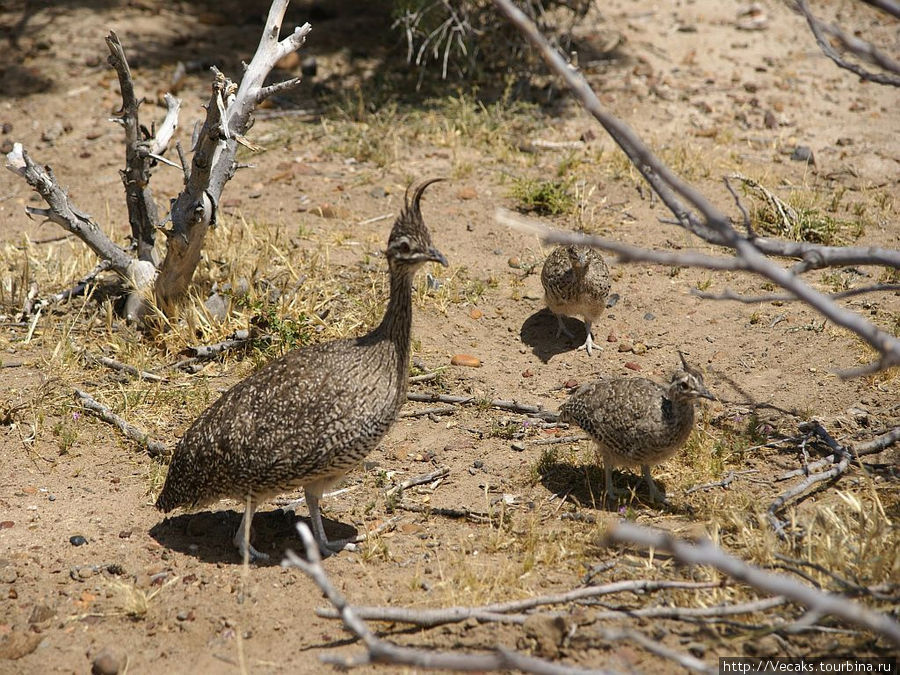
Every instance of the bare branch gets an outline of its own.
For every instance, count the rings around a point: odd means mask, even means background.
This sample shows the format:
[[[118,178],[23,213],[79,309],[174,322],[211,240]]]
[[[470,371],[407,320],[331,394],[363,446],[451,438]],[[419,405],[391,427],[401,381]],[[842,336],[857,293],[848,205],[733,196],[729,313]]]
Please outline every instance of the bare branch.
[[[15,143],[12,151],[6,155],[8,168],[25,179],[28,184],[37,191],[51,208],[45,215],[51,220],[78,237],[102,259],[108,261],[111,268],[123,277],[128,278],[130,265],[132,260],[128,254],[110,240],[91,216],[79,210],[70,200],[67,194],[58,184],[50,168],[37,166],[19,142]]]
[[[558,414],[545,410],[540,406],[519,403],[515,401],[499,400],[481,400],[473,396],[465,396],[432,394],[410,392],[406,395],[408,400],[429,403],[444,403],[462,405],[473,404],[478,405],[482,404],[491,407],[531,416],[550,421],[558,421]]]
[[[861,1],[871,6],[875,7],[900,19],[900,3],[898,3],[893,0],[863,0]]]
[[[173,136],[178,123],[178,116],[180,111],[181,101],[167,92],[164,96],[167,108],[167,113],[163,122],[157,130],[149,145],[149,152],[153,155],[160,155],[164,154]]]
[[[769,572],[745,562],[724,552],[705,538],[694,544],[676,538],[668,533],[644,527],[625,521],[620,521],[607,535],[608,542],[633,544],[670,552],[677,560],[689,565],[709,565],[732,577],[766,593],[781,596],[804,607],[818,615],[831,615],[853,625],[863,627],[883,637],[895,646],[900,646],[900,625],[887,615],[870,609],[839,594],[827,593],[807,586],[786,575]]]
[[[740,235],[732,226],[730,220],[707,200],[698,190],[675,175],[639,138],[625,123],[608,113],[583,76],[571,67],[543,36],[532,21],[509,0],[492,0],[495,4],[543,56],[550,69],[562,78],[587,111],[595,117],[620,147],[674,215],[682,226],[710,243],[734,249],[736,258],[740,260],[740,267],[764,277],[784,288],[814,308],[834,323],[854,332],[882,355],[875,368],[884,369],[900,364],[900,340],[880,329],[857,314],[839,306],[801,281],[796,275],[771,262],[753,241]],[[703,221],[683,203],[682,198],[702,215]],[[547,241],[557,241],[555,232]],[[587,237],[581,243],[592,245]]]
[[[385,491],[385,496],[390,497],[398,493],[411,487],[434,482],[435,481],[449,476],[450,472],[449,467],[442,467],[432,472],[407,479]]]
[[[294,29],[291,34],[279,41],[281,25],[289,0],[273,0],[263,33],[255,54],[244,73],[239,86],[216,70],[206,118],[197,136],[191,170],[184,187],[171,209],[172,230],[168,232],[167,251],[155,287],[157,302],[164,311],[169,311],[185,293],[199,261],[207,229],[215,224],[217,205],[224,186],[236,170],[234,158],[238,146],[252,125],[252,112],[257,104],[264,80],[279,59],[302,46],[312,27],[308,23]]]
[[[720,587],[719,582],[700,582],[638,579],[614,582],[600,586],[591,586],[551,595],[540,596],[519,600],[476,607],[461,606],[435,609],[412,609],[396,607],[361,606],[353,608],[358,617],[365,620],[405,623],[427,628],[464,621],[471,618],[488,621],[503,621],[502,615],[517,613],[543,606],[566,604],[607,595],[629,592],[637,594],[669,589],[706,589]],[[332,608],[316,609],[316,615],[327,618],[338,618],[338,612]],[[508,623],[523,623],[527,615],[510,616]]]
[[[750,269],[748,265],[738,257],[712,256],[700,253],[653,250],[627,244],[597,236],[556,230],[533,219],[524,217],[506,209],[498,208],[495,212],[495,219],[506,226],[536,235],[546,242],[557,244],[578,244],[587,245],[617,254],[617,261],[624,263],[644,262],[670,266],[697,267],[707,269],[733,271],[746,271]]]
[[[260,103],[266,99],[278,93],[292,89],[299,85],[302,81],[302,77],[297,77],[264,87],[260,89],[257,95],[257,103]]]
[[[719,300],[731,300],[749,304],[753,304],[769,302],[792,302],[798,299],[794,296],[786,294],[766,294],[754,296],[743,295],[726,288],[722,293],[711,293],[691,288],[690,293],[702,299]],[[855,296],[877,292],[900,292],[900,284],[877,284],[855,288],[827,295],[831,300],[837,300]]]
[[[146,433],[129,423],[85,392],[79,389],[75,389],[75,395],[85,409],[97,415],[100,419],[117,427],[125,436],[145,449],[152,458],[156,458],[164,456],[166,452],[166,448],[164,444],[149,439]]]
[[[838,66],[852,72],[863,79],[880,84],[900,87],[900,64],[881,52],[870,43],[848,35],[835,26],[829,26],[815,17],[811,12],[805,0],[796,0],[795,6],[804,16],[822,52]],[[888,72],[884,73],[875,73],[845,59],[834,49],[826,37],[826,33],[836,37],[841,43],[844,49],[877,65]]]
[[[140,379],[156,382],[166,382],[167,378],[149,372],[140,370],[128,364],[122,363],[106,356],[94,356],[86,352],[84,355],[87,360],[95,362],[112,369],[118,372],[122,372]]]
[[[599,675],[611,671],[596,669],[589,670],[555,663],[526,656],[517,652],[498,647],[494,652],[485,654],[459,654],[403,647],[380,639],[368,627],[328,578],[321,564],[321,557],[316,543],[308,527],[302,522],[296,525],[306,552],[306,561],[288,549],[282,565],[286,567],[296,567],[306,574],[326,596],[337,611],[346,628],[366,645],[366,653],[354,658],[342,659],[324,655],[322,661],[348,667],[377,663],[397,664],[423,668],[464,671],[518,670],[545,675]]]
[[[900,440],[900,427],[896,427],[868,441],[857,443],[851,446],[850,450],[856,458],[879,453]],[[815,462],[809,463],[806,467],[785,473],[775,478],[777,482],[803,475],[808,475],[812,471],[816,471],[837,461],[838,457],[842,457],[844,453],[835,453]]]
[[[157,206],[149,186],[153,160],[149,155],[149,141],[144,137],[139,120],[139,109],[141,102],[137,99],[131,74],[123,48],[116,33],[111,31],[105,40],[110,52],[108,60],[117,73],[123,104],[119,120],[125,129],[125,168],[121,173],[126,195],[126,201],[133,240],[137,244],[137,260],[153,262],[156,227],[159,220]]]

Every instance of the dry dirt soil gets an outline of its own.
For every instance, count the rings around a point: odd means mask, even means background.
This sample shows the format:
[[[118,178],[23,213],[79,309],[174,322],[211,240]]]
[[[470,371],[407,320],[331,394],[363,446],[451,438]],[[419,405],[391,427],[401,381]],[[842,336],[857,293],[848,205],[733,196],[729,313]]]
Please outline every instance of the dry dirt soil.
[[[534,89],[541,105],[517,106],[500,97],[482,107],[447,83],[421,94],[387,18],[373,4],[299,4],[288,21],[314,24],[305,55],[316,55],[318,72],[255,124],[250,140],[263,147],[225,189],[220,227],[212,233],[186,318],[160,337],[143,336],[116,317],[114,302],[100,296],[47,308],[33,325],[18,318],[31,280],[43,295],[61,291],[92,269],[95,259],[54,225],[25,217],[24,206],[42,206],[22,180],[0,171],[3,326],[0,341],[0,673],[88,672],[93,666],[135,672],[322,672],[321,655],[351,656],[363,650],[338,623],[314,614],[327,601],[300,571],[279,566],[284,550],[300,546],[292,524],[308,514],[280,509],[298,493],[262,507],[252,538],[273,561],[244,569],[230,542],[242,506],[232,503],[164,519],[153,507],[166,468],[77,404],[72,391],[83,389],[170,448],[204,406],[279,350],[262,347],[230,354],[191,373],[169,368],[166,382],[140,382],[79,358],[84,349],[154,370],[179,361],[180,348],[223,339],[266,305],[284,337],[295,327],[307,341],[360,333],[377,321],[386,292],[381,249],[409,181],[439,175],[451,180],[431,187],[423,202],[424,217],[451,267],[419,274],[414,325],[415,372],[439,372],[412,391],[512,400],[554,411],[575,385],[600,376],[644,376],[661,382],[678,363],[677,349],[700,368],[719,400],[702,404],[697,431],[682,453],[654,470],[671,506],[650,505],[634,473],[615,472],[616,484],[635,489],[627,504],[605,504],[602,477],[587,443],[538,444],[579,430],[546,429],[527,416],[482,405],[458,406],[454,414],[400,418],[376,451],[323,503],[330,536],[361,534],[397,516],[394,528],[324,563],[331,580],[355,604],[421,607],[484,604],[626,579],[659,578],[726,581],[710,569],[681,569],[668,557],[603,543],[606,529],[622,516],[688,537],[707,535],[754,563],[778,568],[777,553],[824,588],[841,590],[835,579],[795,561],[814,562],[865,587],[896,582],[897,455],[889,450],[787,511],[806,536],[780,541],[760,515],[787,483],[774,478],[803,464],[799,424],[816,418],[841,442],[870,439],[900,420],[897,373],[842,381],[833,373],[873,358],[861,342],[799,303],[748,304],[698,299],[691,289],[755,294],[772,290],[756,277],[611,262],[616,302],[594,329],[603,351],[588,357],[573,340],[555,337],[555,319],[543,308],[539,274],[545,250],[534,237],[506,229],[492,219],[495,207],[519,208],[525,179],[561,179],[574,200],[551,222],[665,250],[718,252],[663,219],[669,215],[595,122],[568,99]],[[809,211],[848,244],[898,247],[900,144],[897,90],[864,83],[823,57],[802,20],[778,2],[763,2],[764,30],[738,30],[739,2],[640,3],[615,0],[592,12],[578,36],[583,50],[619,43],[609,58],[580,60],[605,105],[632,125],[663,158],[731,214],[739,215],[720,179],[738,171]],[[265,2],[74,1],[13,3],[0,6],[0,143],[20,142],[40,162],[50,164],[77,204],[124,243],[129,229],[118,171],[123,165],[122,129],[108,121],[119,105],[117,81],[105,61],[104,35],[114,28],[129,52],[146,122],[163,118],[157,101],[181,61],[189,66],[177,89],[184,102],[177,138],[186,146],[207,95],[209,63],[234,74],[252,54]],[[534,620],[524,626],[470,621],[426,630],[376,623],[387,639],[425,649],[480,651],[500,645],[573,665],[644,671],[679,669],[633,642],[605,640],[603,628],[624,625],[709,664],[726,655],[883,655],[887,643],[826,617],[820,629],[794,633],[786,629],[803,611],[790,605],[717,623],[620,617],[600,622],[597,605],[568,605],[564,629]],[[732,583],[706,590],[608,596],[599,609],[709,606],[758,598],[752,590]],[[852,3],[828,2],[822,11],[896,48],[896,27]],[[885,292],[849,298],[842,304],[897,334],[900,297]],[[830,292],[877,283],[883,270],[861,267],[808,274],[811,285]],[[227,297],[229,315],[219,323],[201,308],[212,288],[244,279],[253,303]],[[446,466],[448,477],[388,499],[385,488]],[[152,183],[163,207],[179,188],[180,171],[161,166]],[[490,523],[406,510],[405,506],[491,513]],[[691,486],[720,480],[734,470],[730,485],[689,492]],[[812,149],[814,164],[790,159],[797,145]],[[481,367],[450,366],[457,353],[476,357]],[[822,442],[804,445],[812,460],[826,453]],[[741,197],[751,210],[765,203],[746,190]],[[858,602],[890,606],[863,593]]]

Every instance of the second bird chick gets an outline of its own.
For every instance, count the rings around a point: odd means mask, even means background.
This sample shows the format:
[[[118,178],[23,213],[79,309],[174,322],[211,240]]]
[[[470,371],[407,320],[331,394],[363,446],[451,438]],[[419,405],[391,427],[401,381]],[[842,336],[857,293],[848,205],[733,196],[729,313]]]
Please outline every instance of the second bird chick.
[[[607,497],[614,498],[622,495],[613,489],[611,473],[614,466],[641,467],[653,501],[665,501],[664,495],[659,491],[650,474],[650,467],[671,457],[687,440],[694,426],[694,401],[698,398],[715,399],[705,386],[700,371],[690,366],[679,352],[682,364],[672,375],[669,383],[664,385],[639,377],[617,377],[599,380],[582,386],[560,408],[560,421],[575,423],[590,435],[596,446],[597,453],[603,460]]]
[[[574,337],[564,324],[562,316],[582,316],[586,329],[586,340],[578,349],[584,348],[589,356],[595,346],[592,334],[592,323],[605,311],[607,298],[610,289],[609,270],[599,251],[587,246],[566,245],[555,248],[547,258],[542,269],[541,279],[545,294],[546,306],[557,316],[558,322],[557,338],[562,332],[570,337]]]

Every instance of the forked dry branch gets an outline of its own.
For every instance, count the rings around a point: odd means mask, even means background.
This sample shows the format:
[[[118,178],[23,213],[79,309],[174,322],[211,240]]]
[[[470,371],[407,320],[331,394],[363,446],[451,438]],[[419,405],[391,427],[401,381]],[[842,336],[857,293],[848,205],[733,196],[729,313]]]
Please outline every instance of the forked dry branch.
[[[122,174],[131,228],[132,250],[124,250],[106,235],[98,222],[78,208],[59,183],[51,169],[37,164],[19,142],[7,156],[7,168],[21,176],[44,200],[50,208],[25,207],[28,214],[53,221],[80,238],[126,282],[130,293],[125,308],[126,317],[139,321],[156,308],[169,315],[185,295],[201,255],[207,230],[215,225],[217,206],[224,187],[238,167],[234,159],[239,145],[255,147],[244,137],[253,124],[252,114],[258,104],[271,95],[299,84],[299,77],[264,87],[263,83],[279,59],[302,46],[312,27],[307,22],[279,41],[282,22],[289,0],[273,0],[260,42],[239,83],[235,83],[213,67],[214,80],[204,122],[194,137],[192,165],[188,167],[179,148],[185,183],[168,216],[160,220],[156,203],[149,186],[152,170],[158,162],[173,164],[163,157],[177,125],[180,101],[166,94],[167,115],[155,133],[145,132],[139,120],[140,104],[123,48],[115,32],[108,35],[109,63],[117,71],[123,102],[121,115],[115,120],[125,128],[126,163]],[[163,262],[156,260],[155,236],[159,230],[168,238]],[[171,227],[163,230],[163,225],[171,220]]]
[[[355,610],[331,582],[321,564],[319,549],[311,532],[305,523],[299,522],[297,529],[303,543],[306,555],[305,560],[288,549],[282,566],[299,568],[317,585],[334,607],[347,629],[364,644],[366,651],[354,657],[341,658],[326,654],[321,656],[322,661],[346,668],[376,663],[402,665],[439,670],[474,671],[517,670],[524,672],[551,675],[600,675],[614,672],[606,669],[582,669],[527,656],[518,652],[499,647],[490,653],[472,654],[428,650],[405,647],[380,639],[357,614]]]
[[[509,0],[493,0],[495,4],[541,54],[551,70],[562,79],[582,105],[607,131],[675,217],[678,225],[710,244],[731,249],[733,256],[651,250],[599,237],[559,231],[503,210],[497,211],[497,220],[507,225],[535,233],[548,243],[589,245],[615,253],[621,262],[639,262],[752,272],[781,287],[835,323],[853,332],[879,353],[879,360],[862,367],[840,372],[845,377],[876,372],[900,365],[900,340],[879,328],[860,315],[836,304],[831,298],[807,285],[799,276],[800,272],[833,265],[868,264],[900,268],[900,251],[888,249],[835,247],[758,237],[748,226],[746,234],[739,233],[728,216],[717,208],[697,189],[683,180],[658,158],[628,125],[607,111],[587,81],[578,70],[570,66],[530,19]],[[801,258],[802,269],[786,269],[772,261],[769,256]]]
[[[805,0],[796,0],[795,7],[806,19],[811,31],[823,53],[840,67],[854,73],[864,80],[886,85],[900,87],[900,63],[880,50],[869,41],[848,33],[836,25],[823,22],[814,15]],[[879,68],[883,72],[874,72],[846,59],[829,41],[828,36],[833,37],[839,44],[842,51]],[[900,8],[896,3],[885,1],[878,2],[863,0],[865,2],[900,19]]]
[[[761,569],[726,553],[706,539],[692,543],[677,538],[666,532],[622,521],[607,534],[608,543],[630,544],[671,553],[678,561],[690,565],[705,565],[713,567],[733,578],[766,593],[783,597],[805,608],[812,624],[820,617],[831,615],[847,623],[864,628],[879,636],[897,649],[900,645],[900,625],[888,615],[873,610],[836,593],[828,593],[803,584],[790,577]]]

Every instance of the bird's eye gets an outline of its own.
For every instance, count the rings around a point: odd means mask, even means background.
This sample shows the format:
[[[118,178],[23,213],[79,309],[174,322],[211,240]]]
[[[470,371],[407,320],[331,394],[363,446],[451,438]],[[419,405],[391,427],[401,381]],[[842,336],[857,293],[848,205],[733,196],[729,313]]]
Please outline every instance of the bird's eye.
[[[398,252],[402,254],[407,254],[411,251],[409,242],[405,238],[397,243],[395,247]]]

